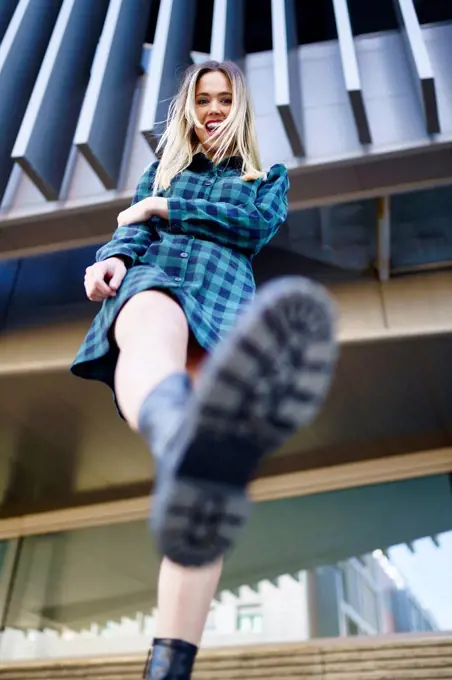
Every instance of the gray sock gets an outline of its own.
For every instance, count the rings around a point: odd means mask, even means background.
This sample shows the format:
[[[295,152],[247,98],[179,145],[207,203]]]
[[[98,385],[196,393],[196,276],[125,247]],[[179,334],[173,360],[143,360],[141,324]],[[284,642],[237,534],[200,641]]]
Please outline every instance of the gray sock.
[[[138,425],[140,431],[157,459],[163,455],[168,442],[175,431],[182,417],[192,389],[192,384],[187,372],[177,372],[167,377],[152,390],[145,399],[140,409]]]

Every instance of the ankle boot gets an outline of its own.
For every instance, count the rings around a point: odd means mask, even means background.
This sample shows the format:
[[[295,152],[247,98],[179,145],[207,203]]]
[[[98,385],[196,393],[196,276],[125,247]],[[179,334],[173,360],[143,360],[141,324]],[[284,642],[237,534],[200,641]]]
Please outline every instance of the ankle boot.
[[[197,651],[197,647],[190,643],[176,639],[169,639],[155,638],[152,649],[149,654],[144,671],[143,680],[190,680]]]
[[[175,431],[182,417],[192,389],[190,378],[186,372],[172,373],[155,387],[144,400],[139,413],[139,429],[157,460],[164,454],[167,445]]]

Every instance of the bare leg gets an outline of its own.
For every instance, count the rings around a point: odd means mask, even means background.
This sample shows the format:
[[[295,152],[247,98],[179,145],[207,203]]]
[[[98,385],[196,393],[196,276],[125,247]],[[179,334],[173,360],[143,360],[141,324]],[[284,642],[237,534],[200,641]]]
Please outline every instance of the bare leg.
[[[178,638],[199,646],[211,603],[217,589],[222,569],[222,559],[206,566],[192,568],[180,566],[164,557],[160,571],[158,591],[158,604],[157,637],[164,638]]]
[[[187,357],[188,325],[184,313],[180,307],[172,298],[158,291],[145,291],[134,296],[123,308],[118,316],[115,327],[115,336],[120,352],[115,375],[116,395],[123,414],[132,429],[137,430],[139,410],[145,398],[154,387],[171,374],[185,370]]]
[[[123,413],[132,429],[137,430],[138,416],[141,404],[154,387],[171,374],[185,369],[187,356],[188,326],[184,313],[176,302],[166,295],[157,291],[147,291],[137,295],[126,304],[118,317],[115,328],[115,336],[120,352],[116,373],[116,394]],[[218,561],[200,569],[185,568],[164,558],[161,568],[158,591],[158,618],[157,637],[181,639],[198,646],[214,594],[221,574],[222,562]]]

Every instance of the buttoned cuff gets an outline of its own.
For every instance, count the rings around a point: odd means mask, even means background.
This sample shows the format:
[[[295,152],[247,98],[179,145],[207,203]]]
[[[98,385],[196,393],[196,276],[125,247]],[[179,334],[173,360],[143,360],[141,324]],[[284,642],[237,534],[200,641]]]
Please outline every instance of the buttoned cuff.
[[[103,261],[112,257],[117,257],[123,260],[127,268],[129,268],[135,264],[136,260],[136,255],[128,249],[119,247],[117,246],[113,247],[108,244],[97,251],[96,256],[96,262]]]

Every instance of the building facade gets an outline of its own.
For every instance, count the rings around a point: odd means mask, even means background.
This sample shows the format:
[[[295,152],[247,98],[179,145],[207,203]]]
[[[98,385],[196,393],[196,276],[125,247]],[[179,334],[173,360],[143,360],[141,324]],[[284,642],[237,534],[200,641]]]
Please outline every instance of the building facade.
[[[221,591],[212,605],[203,637],[203,647],[244,646],[264,644],[304,642],[321,638],[385,635],[399,633],[436,632],[437,627],[432,616],[423,609],[408,587],[403,588],[390,576],[381,559],[370,555],[358,558],[353,558],[335,565],[318,567],[314,570],[282,575],[270,581],[264,580],[251,586],[243,585],[233,591]],[[156,610],[142,610],[131,616],[105,621],[100,626],[95,617],[80,630],[65,629],[60,631],[50,628],[20,630],[11,628],[6,631],[0,645],[0,657],[3,661],[19,659],[79,657],[146,651],[149,641],[155,634]]]
[[[193,60],[232,58],[243,67],[251,87],[263,166],[284,162],[290,174],[289,218],[270,246],[254,260],[257,283],[282,274],[305,274],[327,285],[338,306],[341,358],[331,394],[319,419],[265,462],[250,490],[256,506],[245,539],[227,563],[221,590],[232,593],[244,583],[265,583],[272,621],[284,627],[286,605],[274,603],[272,581],[282,574],[304,574],[303,579],[284,582],[304,599],[316,593],[317,607],[296,619],[293,629],[299,640],[315,630],[316,637],[430,629],[429,619],[403,590],[388,596],[382,614],[369,594],[362,608],[353,583],[361,578],[360,592],[373,592],[371,570],[350,557],[452,530],[452,412],[451,317],[452,111],[452,6],[439,0],[305,0],[1,0],[0,7],[0,574],[0,658],[11,654],[12,635],[22,635],[35,659],[45,655],[52,634],[60,642],[84,631],[83,649],[97,655],[118,621],[128,622],[135,637],[138,614],[144,641],[151,634],[155,587],[159,560],[146,525],[154,470],[146,450],[117,417],[107,390],[72,379],[67,369],[97,308],[85,299],[82,278],[99,245],[111,236],[118,212],[128,204],[142,170],[155,159],[156,141],[182,69]],[[258,603],[247,593],[239,619],[250,635],[259,635]],[[236,620],[224,603],[222,626]]]

